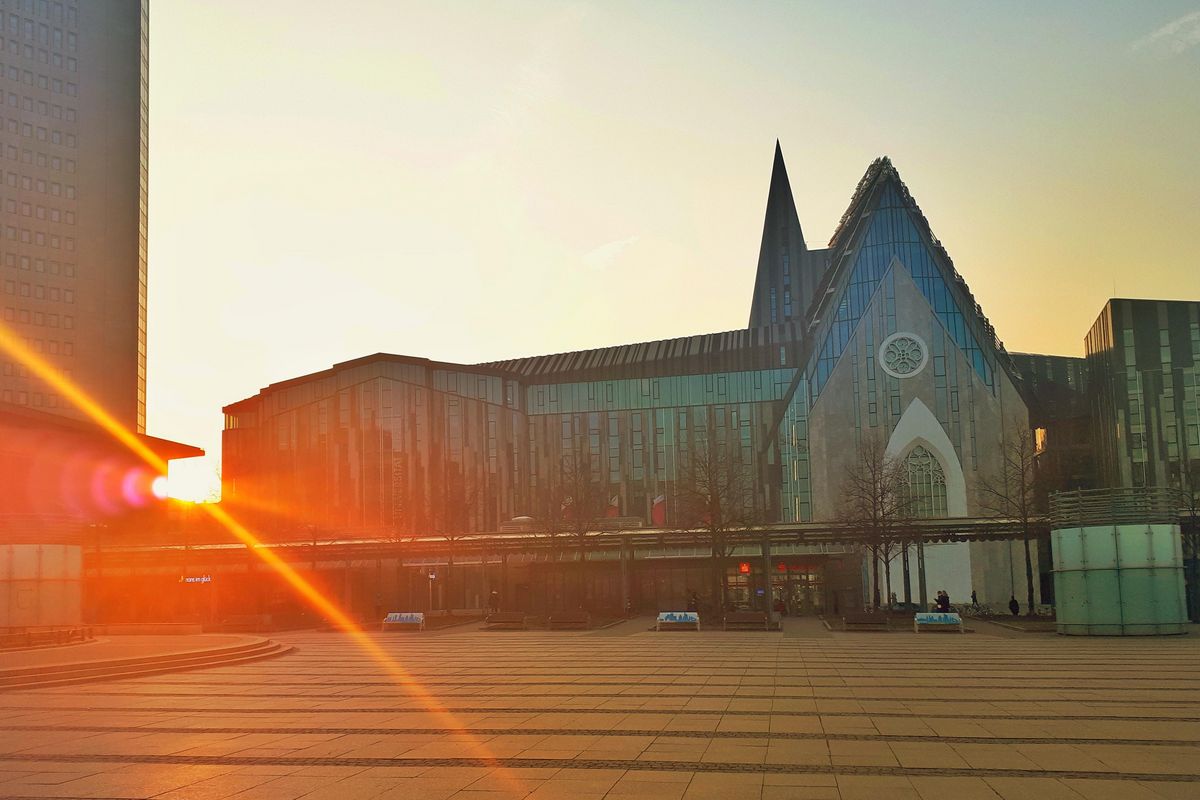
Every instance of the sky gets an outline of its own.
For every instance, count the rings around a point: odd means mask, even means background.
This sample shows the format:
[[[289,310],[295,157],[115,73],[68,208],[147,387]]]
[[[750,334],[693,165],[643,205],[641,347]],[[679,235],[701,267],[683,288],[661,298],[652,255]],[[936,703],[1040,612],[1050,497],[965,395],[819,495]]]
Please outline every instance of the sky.
[[[221,408],[270,384],[379,351],[469,363],[735,329],[747,323],[775,140],[782,145],[803,230],[810,246],[824,246],[870,161],[888,154],[1009,350],[1082,356],[1084,336],[1109,296],[1200,300],[1200,2],[826,2],[400,2],[396,0],[153,0],[150,17],[150,234],[148,433],[204,447],[208,455],[172,465],[171,492],[192,500],[215,495],[219,487]]]

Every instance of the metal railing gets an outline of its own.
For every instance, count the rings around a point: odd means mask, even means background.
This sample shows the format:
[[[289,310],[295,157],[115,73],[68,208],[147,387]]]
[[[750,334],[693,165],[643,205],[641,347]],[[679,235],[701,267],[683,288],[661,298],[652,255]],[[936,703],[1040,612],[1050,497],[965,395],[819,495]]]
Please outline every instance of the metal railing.
[[[1187,499],[1179,490],[1159,487],[1080,490],[1054,493],[1050,497],[1051,521],[1054,528],[1092,525],[1157,523],[1174,524],[1179,522],[1180,513]]]

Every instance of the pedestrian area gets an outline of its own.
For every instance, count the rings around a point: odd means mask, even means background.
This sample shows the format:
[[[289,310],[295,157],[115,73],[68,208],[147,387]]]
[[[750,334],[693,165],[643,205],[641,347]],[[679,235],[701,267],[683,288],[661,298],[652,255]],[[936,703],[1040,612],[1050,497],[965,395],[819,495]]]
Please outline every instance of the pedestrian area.
[[[297,633],[272,636],[296,650],[272,660],[164,675],[0,694],[0,797],[211,799],[506,798],[912,798],[968,800],[972,798],[1200,798],[1200,636],[1148,639],[1071,639],[1045,634],[912,634],[830,633],[813,623],[778,632],[651,632],[649,619],[607,630],[583,632],[489,632],[467,628],[434,633],[370,634],[366,649],[344,633]]]

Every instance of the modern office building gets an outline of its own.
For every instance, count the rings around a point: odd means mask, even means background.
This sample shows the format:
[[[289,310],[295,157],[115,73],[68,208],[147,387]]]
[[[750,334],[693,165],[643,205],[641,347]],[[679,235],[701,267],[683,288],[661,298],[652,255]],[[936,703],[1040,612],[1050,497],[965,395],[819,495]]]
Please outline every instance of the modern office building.
[[[1089,379],[1092,385],[1090,413],[1096,444],[1097,474],[1100,485],[1115,487],[1168,487],[1200,492],[1200,302],[1110,299],[1088,333],[1085,342]]]
[[[1186,585],[1186,600],[1190,620],[1200,622],[1200,301],[1113,299],[1106,304],[1085,339],[1089,384],[1089,426],[1094,446],[1096,482],[1103,487],[1154,487],[1178,490],[1183,534],[1181,547]]]
[[[1038,464],[1043,491],[1097,488],[1097,478],[1092,434],[1091,405],[1087,361],[1080,357],[1016,353],[1011,356],[1022,379],[1029,406],[1031,424],[1035,433]]]
[[[73,379],[123,423],[139,432],[145,431],[147,258],[148,16],[146,3],[135,0],[3,0],[0,4],[0,177],[0,310],[4,324],[19,333],[32,348]],[[0,402],[78,419],[80,412],[31,376],[25,367],[0,354]]]
[[[199,449],[145,435],[147,270],[148,20],[146,3],[135,0],[0,0],[0,323],[136,435],[140,443],[164,459],[202,455]],[[0,621],[0,628],[75,625],[97,610],[83,599],[82,549],[127,526],[161,501],[152,490],[156,472],[8,351],[0,350]]]
[[[695,494],[695,464],[711,453],[750,487],[737,504],[750,506],[759,521],[803,522],[839,519],[846,479],[865,444],[875,441],[888,458],[905,465],[915,507],[926,517],[984,516],[980,487],[997,468],[1000,443],[1030,425],[1015,366],[888,158],[869,167],[826,249],[808,249],[798,221],[781,152],[776,147],[749,329],[476,365],[448,364],[382,353],[274,385],[225,408],[223,496],[271,536],[304,540],[315,535],[406,537],[499,530],[517,517],[534,526],[585,515],[661,530],[690,525],[687,497]],[[982,601],[1006,603],[1014,591],[1019,543],[933,544],[925,552],[930,585],[965,599],[974,589]],[[810,588],[847,569],[828,554],[801,554],[795,568]],[[817,591],[805,607],[861,601]],[[689,580],[665,579],[681,597]],[[904,597],[897,558],[893,591]],[[738,581],[736,555],[729,562],[730,579]],[[667,600],[657,589],[645,604]]]

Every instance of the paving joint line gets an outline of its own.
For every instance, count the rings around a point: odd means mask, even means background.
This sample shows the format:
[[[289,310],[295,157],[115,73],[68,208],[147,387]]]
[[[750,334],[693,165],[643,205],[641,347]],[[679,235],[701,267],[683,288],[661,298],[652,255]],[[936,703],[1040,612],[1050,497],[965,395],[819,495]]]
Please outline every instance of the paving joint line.
[[[528,717],[544,714],[642,714],[662,716],[694,715],[699,716],[810,717],[858,717],[989,720],[1048,721],[1196,722],[1195,717],[1120,715],[1049,715],[964,713],[960,714],[935,714],[916,711],[828,711],[696,709],[594,708],[557,706],[545,708],[513,707],[447,707],[439,710],[455,714],[510,714]],[[417,707],[285,708],[215,708],[147,707],[101,708],[94,706],[61,706],[51,707],[39,706],[0,706],[0,711],[44,712],[112,712],[136,714],[157,713],[190,714],[287,714],[320,713],[353,714],[421,714],[436,713],[433,709]]]
[[[624,692],[620,693],[576,692],[552,692],[518,693],[491,692],[471,696],[477,698],[543,697],[548,698],[564,697],[629,698],[725,700],[732,701],[747,700],[800,701],[831,702],[910,702],[917,703],[1014,702],[1059,703],[1105,705],[1184,707],[1200,705],[1200,700],[1150,699],[1107,700],[1094,697],[994,699],[971,697],[862,696],[746,694],[706,694],[688,693],[672,694]],[[312,699],[312,694],[293,692],[86,692],[87,696],[136,697],[170,697],[279,698]],[[340,693],[326,696],[333,699],[353,699],[380,698],[380,694],[364,693]],[[396,684],[397,688],[421,686],[419,684]],[[69,695],[75,692],[58,692],[59,695]]]
[[[976,744],[1035,745],[1053,744],[1090,745],[1134,745],[1195,747],[1200,746],[1200,739],[1132,739],[1098,738],[957,736],[890,734],[791,732],[720,731],[625,729],[521,728],[480,728],[464,727],[470,734],[486,736],[591,736],[713,739],[759,739],[815,741],[865,741]],[[413,735],[432,736],[453,735],[462,731],[450,728],[307,728],[259,727],[87,726],[63,725],[0,725],[0,731],[109,733],[208,734],[353,735]]]
[[[0,761],[26,762],[150,764],[218,766],[375,767],[486,767],[495,769],[554,768],[756,774],[812,774],[915,777],[1040,778],[1086,780],[1114,780],[1181,783],[1200,783],[1200,773],[1128,773],[1116,771],[1040,770],[989,768],[941,768],[784,764],[750,764],[731,762],[702,762],[581,759],[509,758],[473,758],[291,757],[187,756],[169,755],[65,754],[52,756],[29,754],[0,754]]]

